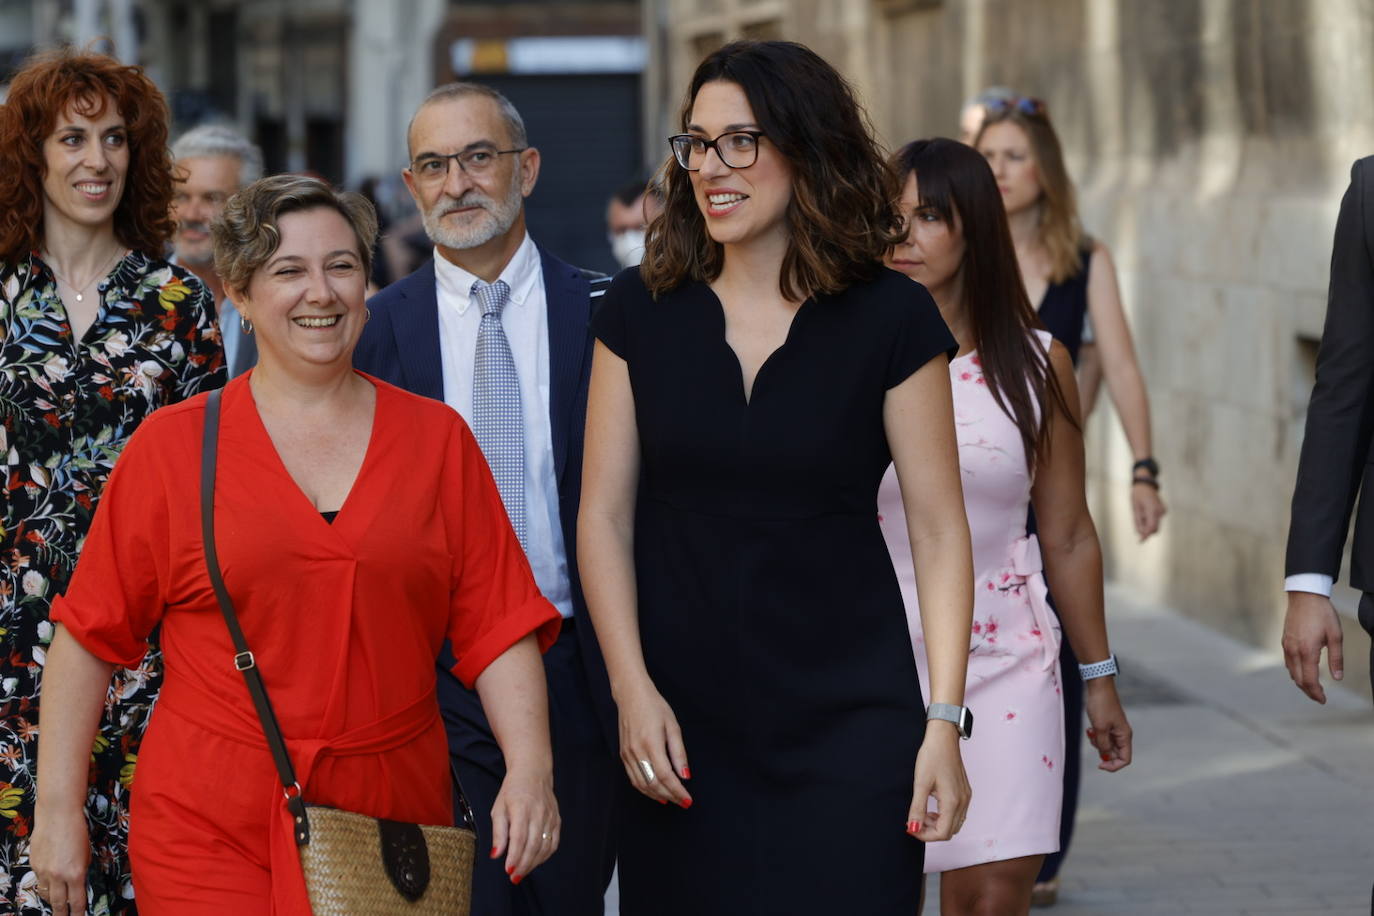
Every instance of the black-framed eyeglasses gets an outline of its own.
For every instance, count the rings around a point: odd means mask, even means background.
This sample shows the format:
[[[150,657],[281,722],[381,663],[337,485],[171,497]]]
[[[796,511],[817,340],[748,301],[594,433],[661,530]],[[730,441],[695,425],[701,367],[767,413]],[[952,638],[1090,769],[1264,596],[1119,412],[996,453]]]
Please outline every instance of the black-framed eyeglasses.
[[[708,151],[714,149],[723,164],[732,169],[742,169],[753,165],[757,159],[760,138],[766,135],[760,131],[731,131],[722,134],[713,139],[707,139],[701,136],[689,134],[673,135],[668,141],[677,161],[682,168],[689,171],[697,171],[704,165]]]
[[[1015,98],[993,99],[982,104],[988,116],[999,116],[1013,109],[1028,117],[1048,118],[1048,109],[1046,103],[1038,98],[1028,97],[1015,97]]]
[[[419,157],[410,164],[411,173],[421,182],[431,183],[445,180],[450,171],[450,162],[456,161],[464,172],[472,176],[480,176],[490,171],[501,155],[522,153],[529,148],[528,147],[502,150],[484,148],[470,149],[451,154],[426,154]]]

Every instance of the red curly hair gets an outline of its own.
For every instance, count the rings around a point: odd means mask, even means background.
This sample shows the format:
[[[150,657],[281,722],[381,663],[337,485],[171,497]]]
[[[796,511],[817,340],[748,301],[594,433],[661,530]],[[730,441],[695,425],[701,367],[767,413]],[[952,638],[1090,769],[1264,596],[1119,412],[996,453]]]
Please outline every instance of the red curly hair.
[[[42,147],[63,113],[72,105],[85,117],[99,117],[111,101],[126,122],[130,159],[123,194],[114,214],[114,233],[122,245],[160,259],[175,227],[169,211],[173,194],[173,164],[168,147],[169,115],[163,95],[139,67],[125,65],[106,55],[65,49],[33,56],[13,78],[5,104],[0,106],[0,188],[0,262],[15,264],[41,245],[43,233],[45,159]]]

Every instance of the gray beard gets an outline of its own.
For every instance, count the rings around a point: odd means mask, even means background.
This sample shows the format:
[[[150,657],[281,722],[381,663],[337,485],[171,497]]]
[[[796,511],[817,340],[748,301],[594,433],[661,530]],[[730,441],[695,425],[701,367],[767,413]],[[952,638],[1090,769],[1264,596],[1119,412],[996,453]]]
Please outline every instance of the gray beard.
[[[523,196],[517,170],[505,200],[498,202],[474,191],[469,192],[456,201],[449,198],[440,201],[421,217],[427,236],[437,245],[456,250],[476,248],[508,232],[519,217],[523,204]],[[480,206],[485,212],[482,218],[469,226],[458,228],[445,224],[442,219],[447,212],[460,206]]]
[[[184,265],[205,266],[213,263],[214,257],[212,249],[204,253],[194,252],[189,255],[181,249],[174,246],[173,252],[178,263]]]

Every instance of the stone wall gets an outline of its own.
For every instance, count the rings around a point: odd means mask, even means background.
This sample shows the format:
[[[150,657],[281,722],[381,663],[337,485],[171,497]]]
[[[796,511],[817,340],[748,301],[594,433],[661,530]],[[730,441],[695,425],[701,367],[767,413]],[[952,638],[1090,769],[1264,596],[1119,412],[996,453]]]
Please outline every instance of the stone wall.
[[[797,0],[768,5],[776,33],[810,44],[842,68],[862,91],[877,129],[891,146],[919,136],[953,133],[960,101],[988,84],[1008,85],[1047,101],[1079,188],[1085,226],[1113,250],[1151,394],[1156,448],[1170,510],[1161,535],[1139,545],[1131,527],[1127,494],[1131,456],[1106,398],[1088,426],[1092,501],[1113,578],[1255,644],[1274,645],[1281,626],[1283,557],[1289,502],[1324,306],[1332,230],[1351,161],[1374,151],[1374,4],[1362,0]],[[739,36],[753,3],[737,0],[663,0],[648,11],[667,23],[669,71],[684,80],[703,49],[703,21],[722,39]],[[1352,643],[1352,669],[1364,655],[1362,635]],[[1337,598],[1353,616],[1353,595],[1344,589]],[[676,104],[681,82],[668,91]]]

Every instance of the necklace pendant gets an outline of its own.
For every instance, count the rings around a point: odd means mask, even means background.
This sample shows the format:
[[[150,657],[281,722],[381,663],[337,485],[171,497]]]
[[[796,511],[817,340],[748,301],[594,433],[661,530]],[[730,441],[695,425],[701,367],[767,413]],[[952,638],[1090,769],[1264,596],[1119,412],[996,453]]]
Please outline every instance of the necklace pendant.
[[[83,302],[83,293],[78,292],[75,297],[77,302]]]

